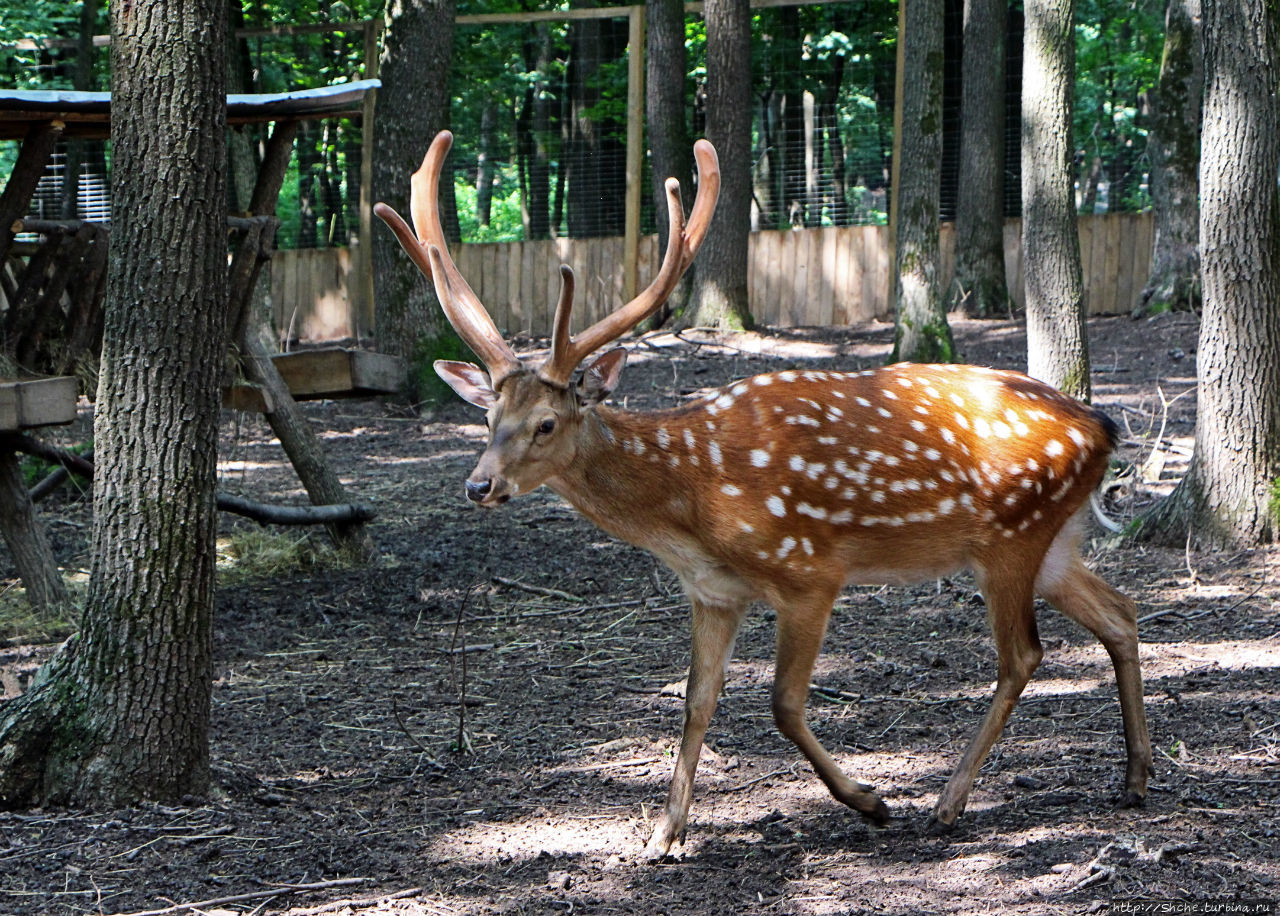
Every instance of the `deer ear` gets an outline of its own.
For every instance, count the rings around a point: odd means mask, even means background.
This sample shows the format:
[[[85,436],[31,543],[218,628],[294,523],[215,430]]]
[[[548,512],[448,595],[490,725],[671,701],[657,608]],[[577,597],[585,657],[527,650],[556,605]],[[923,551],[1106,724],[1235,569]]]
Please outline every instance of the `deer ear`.
[[[475,406],[487,410],[495,404],[498,397],[492,388],[487,374],[478,366],[468,363],[455,361],[437,360],[434,364],[434,369],[441,379],[453,389],[462,399]]]
[[[607,351],[587,366],[578,385],[578,393],[580,401],[584,406],[597,404],[607,399],[617,385],[627,357],[627,352],[622,346]]]

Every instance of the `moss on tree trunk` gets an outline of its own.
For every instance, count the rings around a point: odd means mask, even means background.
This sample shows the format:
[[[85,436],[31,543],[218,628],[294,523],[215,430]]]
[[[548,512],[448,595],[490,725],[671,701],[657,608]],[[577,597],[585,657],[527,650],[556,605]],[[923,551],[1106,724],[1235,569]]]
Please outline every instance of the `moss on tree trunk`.
[[[0,708],[0,806],[12,807],[42,804],[119,805],[147,798],[176,803],[207,790],[217,431],[222,367],[227,348],[228,303],[225,192],[225,59],[207,49],[221,47],[225,8],[212,0],[140,0],[112,6],[113,182],[112,256],[108,270],[106,320],[95,424],[96,475],[89,592],[80,635],[65,645],[28,693]]]
[[[939,234],[939,199],[942,140],[942,0],[923,0],[906,5],[903,41],[904,90],[897,195],[897,221],[895,231],[895,341],[891,361],[948,362],[954,360],[954,347],[938,278],[940,267]]]
[[[1024,253],[1029,374],[1085,401],[1091,393],[1082,272],[1075,214],[1072,161],[1072,111],[1075,63],[1072,0],[1028,0],[1024,41],[1024,71],[1022,105],[1022,249]]]

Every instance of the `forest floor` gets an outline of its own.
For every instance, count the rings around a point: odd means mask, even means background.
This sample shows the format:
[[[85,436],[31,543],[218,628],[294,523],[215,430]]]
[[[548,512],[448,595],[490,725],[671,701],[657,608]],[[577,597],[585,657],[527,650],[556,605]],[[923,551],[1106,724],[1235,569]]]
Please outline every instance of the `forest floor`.
[[[1047,608],[1039,616],[1046,658],[981,774],[956,831],[936,837],[923,828],[937,794],[988,704],[996,657],[972,578],[958,575],[915,588],[849,588],[837,604],[809,703],[812,726],[846,771],[877,786],[895,816],[882,831],[835,802],[770,720],[773,615],[761,607],[747,620],[701,763],[687,840],[676,858],[646,866],[638,856],[671,772],[688,648],[687,608],[673,576],[648,555],[601,534],[544,489],[490,512],[466,506],[461,486],[484,442],[481,415],[459,403],[420,418],[372,400],[306,406],[353,498],[375,504],[378,563],[345,568],[317,549],[291,564],[256,572],[251,523],[224,515],[223,535],[241,534],[239,561],[226,550],[218,592],[211,749],[216,791],[185,806],[85,812],[53,809],[0,813],[0,914],[92,914],[194,912],[213,914],[595,914],[1098,913],[1130,900],[1280,899],[1280,549],[1219,553],[1104,542],[1098,528],[1086,545],[1091,565],[1138,601],[1155,773],[1145,808],[1118,809],[1125,758],[1112,672],[1104,651],[1083,631]],[[1106,490],[1106,510],[1122,521],[1170,489],[1187,462],[1194,420],[1195,317],[1168,314],[1150,320],[1100,319],[1091,323],[1095,400],[1122,425],[1124,477]],[[653,335],[636,345],[616,400],[633,407],[672,405],[735,378],[784,367],[859,368],[884,362],[893,329],[879,325],[832,331],[795,330],[722,339]],[[224,489],[267,501],[302,503],[300,486],[260,417],[226,415],[221,467]],[[956,324],[966,361],[1017,368],[1025,352],[1024,329],[1012,322]],[[87,567],[88,500],[65,494],[41,505],[62,563]],[[10,639],[0,653],[7,695],[19,691],[52,648]]]

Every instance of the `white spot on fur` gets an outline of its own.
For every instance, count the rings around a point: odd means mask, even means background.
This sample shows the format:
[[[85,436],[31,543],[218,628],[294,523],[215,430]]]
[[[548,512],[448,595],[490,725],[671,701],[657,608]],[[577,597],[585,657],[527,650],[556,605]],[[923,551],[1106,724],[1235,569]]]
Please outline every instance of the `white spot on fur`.
[[[820,520],[826,518],[828,513],[824,508],[812,506],[808,503],[802,502],[796,508],[797,514],[805,515]]]
[[[771,513],[777,517],[783,517],[786,513],[786,507],[781,497],[772,494],[766,501],[766,506]]]
[[[1058,439],[1050,439],[1045,445],[1044,450],[1047,455],[1051,457],[1056,457],[1062,455],[1064,451],[1064,446]]]
[[[668,432],[665,428],[659,428],[656,432],[656,439],[658,447],[664,450],[668,449],[670,444],[670,436]]]
[[[727,483],[721,486],[721,492],[729,496],[739,496],[742,492],[741,488],[731,483]]]
[[[753,466],[759,468],[765,467],[770,463],[771,457],[767,451],[763,449],[753,449],[750,454],[750,461]]]
[[[783,539],[777,552],[777,557],[781,559],[786,557],[797,544],[796,539],[790,536],[783,537]]]

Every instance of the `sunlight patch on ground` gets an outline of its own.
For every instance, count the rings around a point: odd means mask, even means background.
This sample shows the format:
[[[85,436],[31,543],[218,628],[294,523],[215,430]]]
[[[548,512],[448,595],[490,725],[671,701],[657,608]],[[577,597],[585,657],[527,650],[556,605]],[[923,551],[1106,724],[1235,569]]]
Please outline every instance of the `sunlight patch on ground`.
[[[253,461],[241,459],[231,459],[219,461],[217,466],[219,474],[229,474],[260,470],[278,470],[289,467],[287,459],[281,458],[280,460],[268,461]]]
[[[1280,641],[1272,639],[1266,641],[1236,640],[1208,643],[1204,642],[1150,643],[1143,644],[1142,662],[1144,673],[1148,678],[1178,676],[1194,669],[1212,666],[1227,670],[1240,671],[1262,668],[1280,668]]]
[[[369,464],[377,466],[392,466],[396,467],[422,465],[427,464],[442,457],[444,453],[434,453],[430,456],[395,456],[371,454],[364,458]],[[459,451],[448,453],[454,456],[464,454],[470,454]]]

